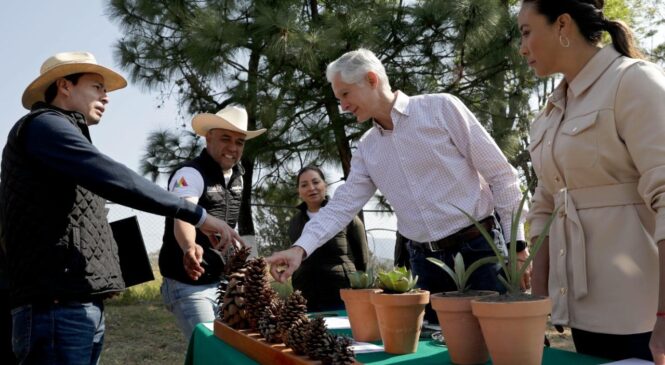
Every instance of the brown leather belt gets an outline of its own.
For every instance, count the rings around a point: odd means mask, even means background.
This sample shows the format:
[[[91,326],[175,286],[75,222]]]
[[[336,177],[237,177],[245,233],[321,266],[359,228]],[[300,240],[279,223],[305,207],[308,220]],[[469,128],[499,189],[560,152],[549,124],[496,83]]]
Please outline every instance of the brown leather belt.
[[[436,241],[423,242],[419,242],[411,240],[411,243],[416,247],[434,252],[453,248],[459,244],[470,241],[479,237],[481,233],[475,225],[471,225],[451,235]],[[491,230],[495,229],[495,221],[493,216],[489,216],[479,222],[482,227],[484,227],[487,232],[491,234]]]

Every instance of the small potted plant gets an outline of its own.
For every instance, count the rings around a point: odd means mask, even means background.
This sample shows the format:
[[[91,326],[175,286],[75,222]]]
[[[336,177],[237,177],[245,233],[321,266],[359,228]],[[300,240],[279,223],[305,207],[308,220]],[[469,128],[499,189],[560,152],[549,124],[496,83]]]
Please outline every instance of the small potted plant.
[[[399,267],[390,271],[378,273],[378,283],[383,292],[373,292],[370,297],[376,312],[379,328],[385,351],[392,354],[403,354],[416,352],[426,305],[429,301],[429,292],[424,290],[416,289],[417,277],[413,277],[412,273],[404,267]]]
[[[546,235],[541,234],[538,239],[531,247],[531,254],[520,266],[518,261],[516,235],[521,214],[527,197],[525,193],[518,210],[512,217],[510,243],[507,257],[496,245],[491,236],[479,222],[462,210],[472,221],[488,242],[499,260],[504,276],[499,275],[499,279],[508,290],[505,294],[473,300],[471,304],[473,314],[478,318],[493,364],[498,365],[537,365],[542,363],[543,341],[546,327],[547,317],[551,311],[551,303],[550,298],[523,293],[520,288],[520,280],[540,248]],[[558,207],[550,217],[544,229],[547,233],[558,209]]]
[[[351,327],[353,338],[357,341],[361,341],[368,342],[380,340],[380,334],[375,310],[370,300],[370,294],[374,292],[380,292],[380,289],[375,288],[375,277],[371,269],[366,272],[360,271],[353,272],[349,276],[351,289],[340,289],[340,295],[345,304]]]
[[[440,326],[445,337],[451,361],[456,364],[481,364],[489,361],[489,354],[477,318],[472,314],[471,301],[485,296],[498,295],[496,291],[485,291],[469,290],[466,282],[474,271],[483,265],[497,262],[497,257],[487,257],[476,261],[466,268],[461,253],[454,256],[454,270],[437,258],[426,258],[431,262],[437,265],[447,273],[455,283],[457,291],[434,294],[431,297],[432,308],[436,311]]]

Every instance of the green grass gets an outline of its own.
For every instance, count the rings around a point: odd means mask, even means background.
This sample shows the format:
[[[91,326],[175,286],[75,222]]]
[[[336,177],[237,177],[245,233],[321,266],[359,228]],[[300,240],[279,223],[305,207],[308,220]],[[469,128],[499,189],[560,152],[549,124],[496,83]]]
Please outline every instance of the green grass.
[[[105,343],[100,362],[102,364],[133,364],[156,365],[183,364],[187,348],[187,342],[176,326],[173,315],[169,312],[159,303],[141,303],[143,304],[111,305],[106,306],[106,328]]]
[[[162,279],[158,272],[155,273],[156,280],[155,280],[132,287],[126,290],[119,295],[110,299],[106,303],[107,305],[118,306],[157,302],[161,303],[161,299],[160,288]]]
[[[106,327],[105,342],[100,364],[133,364],[158,365],[183,364],[188,343],[175,324],[175,317],[163,306],[160,293],[161,276],[155,271],[156,280],[133,287],[119,295],[105,302]]]

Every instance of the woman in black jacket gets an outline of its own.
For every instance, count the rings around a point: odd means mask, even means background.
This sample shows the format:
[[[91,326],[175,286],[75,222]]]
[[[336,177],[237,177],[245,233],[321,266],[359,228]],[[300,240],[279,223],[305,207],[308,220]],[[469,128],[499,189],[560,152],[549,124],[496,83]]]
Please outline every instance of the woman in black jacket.
[[[340,297],[339,288],[349,288],[348,274],[357,270],[367,270],[368,250],[366,236],[363,222],[356,216],[347,227],[307,258],[293,275],[292,283],[295,290],[300,290],[307,301],[307,307],[310,312],[343,309],[344,305]],[[297,187],[299,196],[304,202],[298,206],[299,211],[291,220],[289,230],[289,236],[292,242],[296,241],[300,236],[306,223],[327,203],[326,184],[323,172],[318,167],[306,166],[299,171],[297,178]]]

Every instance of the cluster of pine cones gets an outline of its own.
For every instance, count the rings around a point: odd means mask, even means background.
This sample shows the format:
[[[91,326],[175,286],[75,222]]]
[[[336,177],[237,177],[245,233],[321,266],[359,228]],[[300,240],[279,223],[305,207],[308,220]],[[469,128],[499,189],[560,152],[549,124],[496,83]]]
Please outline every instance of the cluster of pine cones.
[[[247,329],[258,330],[266,341],[272,343],[283,342],[298,355],[306,355],[312,359],[319,360],[325,365],[349,365],[354,363],[354,353],[350,348],[351,338],[336,335],[328,331],[322,318],[309,319],[307,315],[306,299],[297,290],[285,301],[281,300],[270,286],[267,276],[267,266],[263,257],[247,260],[250,248],[238,250],[228,261],[225,268],[225,280],[220,281],[218,288],[219,319],[234,329]]]

